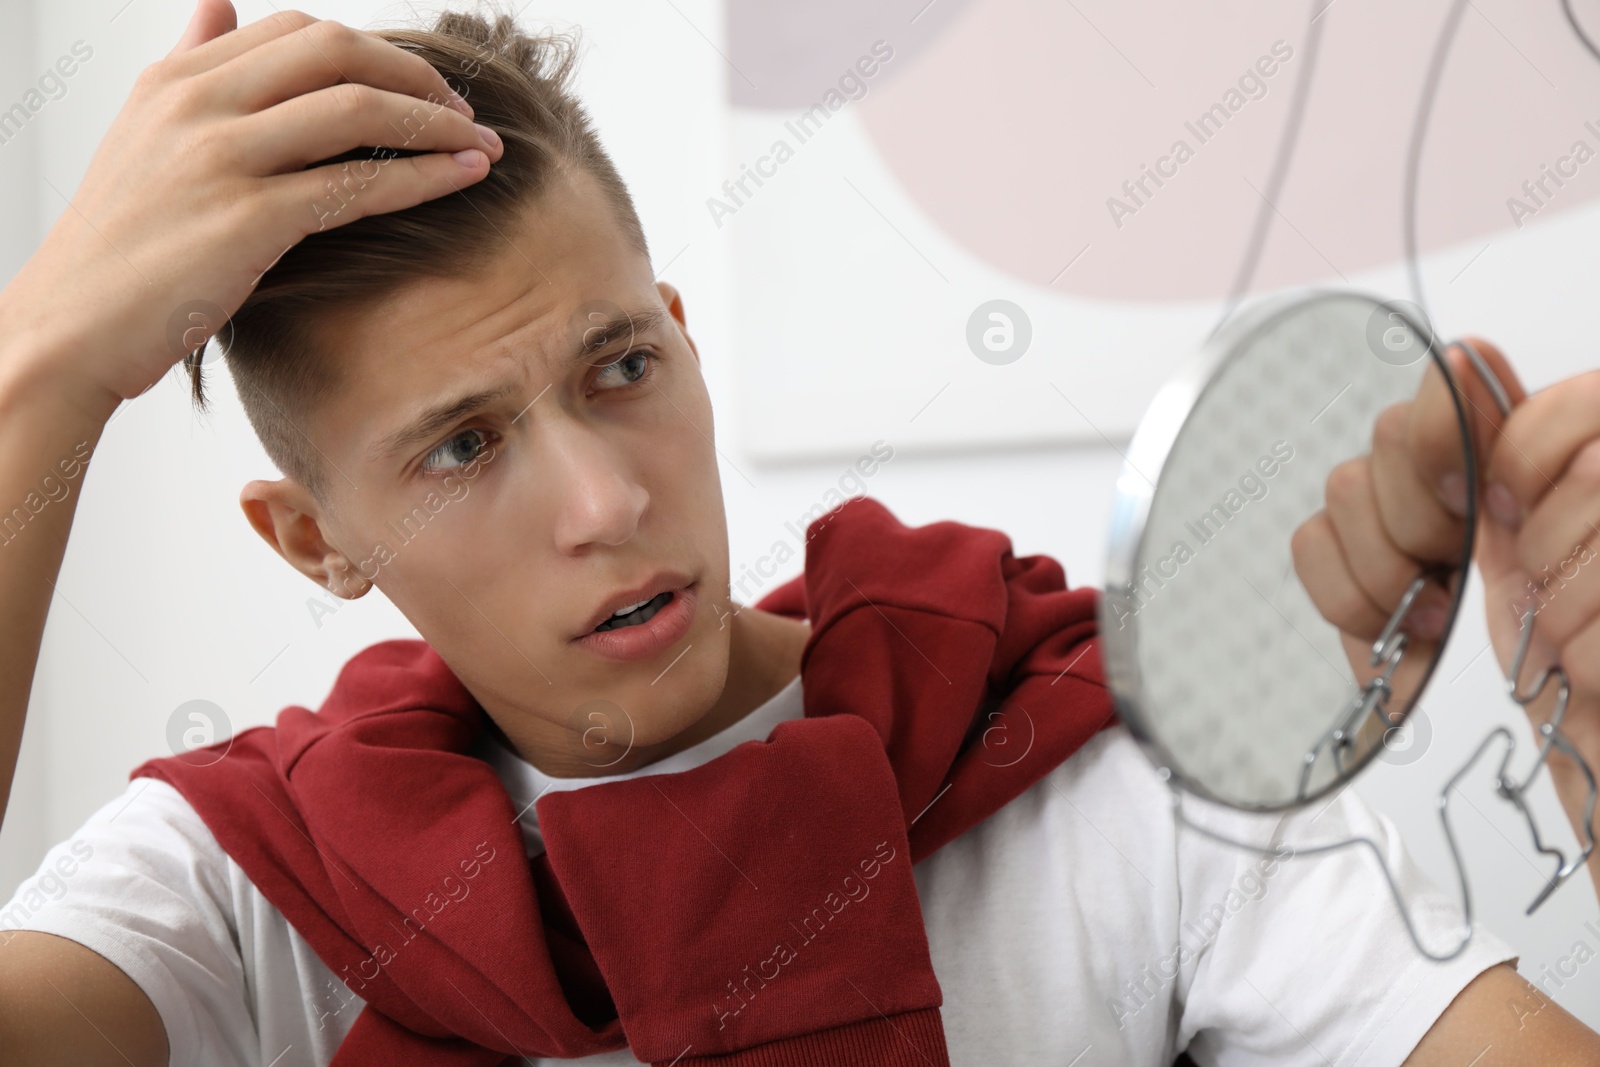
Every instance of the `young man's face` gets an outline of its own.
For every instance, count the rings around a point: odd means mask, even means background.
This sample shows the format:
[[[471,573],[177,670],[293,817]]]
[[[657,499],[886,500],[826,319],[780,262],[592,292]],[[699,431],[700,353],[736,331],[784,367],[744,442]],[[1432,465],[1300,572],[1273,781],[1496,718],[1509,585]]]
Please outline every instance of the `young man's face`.
[[[349,596],[374,581],[516,741],[541,752],[552,773],[595,773],[627,748],[667,740],[697,720],[721,692],[729,659],[727,536],[709,399],[676,290],[653,279],[649,261],[630,245],[597,183],[582,172],[554,182],[524,216],[488,269],[468,277],[419,283],[379,308],[343,317],[318,335],[338,361],[342,383],[316,416],[314,437],[325,455],[331,516],[308,501],[297,530],[278,529],[279,542],[298,566]],[[499,391],[498,398],[418,427],[424,413],[471,394]],[[597,631],[616,609],[649,599],[650,605]]]

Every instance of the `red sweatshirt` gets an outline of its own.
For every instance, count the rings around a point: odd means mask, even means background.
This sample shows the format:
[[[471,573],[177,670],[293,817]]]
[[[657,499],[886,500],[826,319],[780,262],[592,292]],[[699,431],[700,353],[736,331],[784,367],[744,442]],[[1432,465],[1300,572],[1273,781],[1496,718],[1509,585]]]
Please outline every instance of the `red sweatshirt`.
[[[631,778],[543,796],[535,807],[547,851],[523,864],[483,859],[523,855],[515,810],[491,767],[469,754],[487,721],[482,708],[432,649],[420,640],[382,641],[350,659],[318,712],[291,705],[269,726],[244,731],[214,764],[176,757],[148,761],[132,773],[162,778],[182,792],[229,854],[334,972],[367,1002],[333,1063],[497,1065],[520,1056],[583,1056],[628,1046],[643,1062],[740,1067],[822,1064],[940,1067],[948,1062],[912,865],[1015,798],[1114,719],[1095,640],[1097,590],[1067,588],[1061,567],[1047,556],[1015,557],[1004,534],[946,521],[907,529],[876,501],[856,498],[810,525],[805,572],[757,605],[812,621],[801,669],[805,715],[690,771]],[[870,880],[877,908],[849,937],[804,941],[804,916]],[[783,982],[783,994],[736,1013],[727,1007],[749,980]],[[442,906],[461,876],[472,877],[472,908]]]

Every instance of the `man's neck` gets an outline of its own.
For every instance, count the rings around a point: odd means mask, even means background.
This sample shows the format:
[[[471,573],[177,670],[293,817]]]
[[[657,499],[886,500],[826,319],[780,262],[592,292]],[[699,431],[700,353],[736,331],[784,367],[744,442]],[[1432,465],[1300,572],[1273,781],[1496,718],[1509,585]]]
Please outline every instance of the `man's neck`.
[[[746,607],[729,617],[731,632],[728,676],[719,698],[700,720],[664,744],[672,747],[634,765],[641,766],[693,745],[726,729],[772,698],[799,674],[802,651],[810,632],[809,623]]]
[[[626,773],[673,755],[723,731],[771,699],[799,674],[801,655],[810,632],[809,623],[746,607],[726,618],[730,629],[729,664],[725,683],[715,702],[695,723],[671,737],[654,745],[634,745],[621,757],[600,767],[579,760],[572,766],[555,766],[531,753],[490,719],[499,740],[550,777],[598,777]]]

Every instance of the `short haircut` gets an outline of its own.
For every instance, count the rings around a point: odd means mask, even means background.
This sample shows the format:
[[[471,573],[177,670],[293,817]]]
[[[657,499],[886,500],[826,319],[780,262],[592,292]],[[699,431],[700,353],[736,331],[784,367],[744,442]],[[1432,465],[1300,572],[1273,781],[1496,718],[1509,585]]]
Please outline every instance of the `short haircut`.
[[[464,188],[400,211],[377,214],[314,232],[290,248],[263,275],[252,292],[216,336],[248,418],[269,457],[284,475],[304,486],[326,508],[328,477],[320,452],[303,429],[320,399],[342,384],[335,358],[318,348],[316,325],[331,315],[373,306],[405,285],[425,279],[461,277],[485,266],[504,245],[504,235],[552,183],[574,169],[596,178],[631,243],[648,258],[648,247],[630,194],[570,86],[578,40],[576,33],[524,33],[509,13],[479,14],[451,11],[439,15],[431,29],[391,28],[372,32],[429,61],[471,105],[478,121],[494,129],[505,143],[502,158],[492,163],[486,177]],[[206,411],[201,346],[186,357],[195,407]],[[359,148],[313,165],[422,153],[391,148]],[[329,214],[342,205],[330,188]]]

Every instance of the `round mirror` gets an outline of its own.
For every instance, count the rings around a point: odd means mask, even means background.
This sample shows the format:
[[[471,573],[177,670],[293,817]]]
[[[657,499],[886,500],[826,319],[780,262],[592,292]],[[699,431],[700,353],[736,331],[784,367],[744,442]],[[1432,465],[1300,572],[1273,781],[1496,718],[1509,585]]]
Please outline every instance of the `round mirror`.
[[[1408,304],[1344,292],[1319,292],[1264,302],[1229,320],[1185,371],[1162,388],[1136,431],[1118,482],[1106,586],[1100,605],[1103,660],[1120,716],[1176,785],[1243,810],[1280,810],[1309,802],[1344,783],[1379,753],[1418,701],[1455,619],[1472,550],[1472,522],[1462,520],[1460,542],[1435,547],[1430,562],[1398,577],[1393,557],[1347,529],[1344,541],[1314,534],[1331,529],[1329,500],[1379,492],[1364,475],[1374,448],[1392,448],[1421,389],[1447,392],[1459,433],[1450,453],[1430,460],[1462,475],[1468,517],[1475,513],[1473,456],[1458,391],[1438,349]],[[1321,570],[1360,576],[1367,600],[1332,611]],[[1392,485],[1384,501],[1391,516],[1397,497]],[[1398,496],[1402,508],[1422,495]]]

